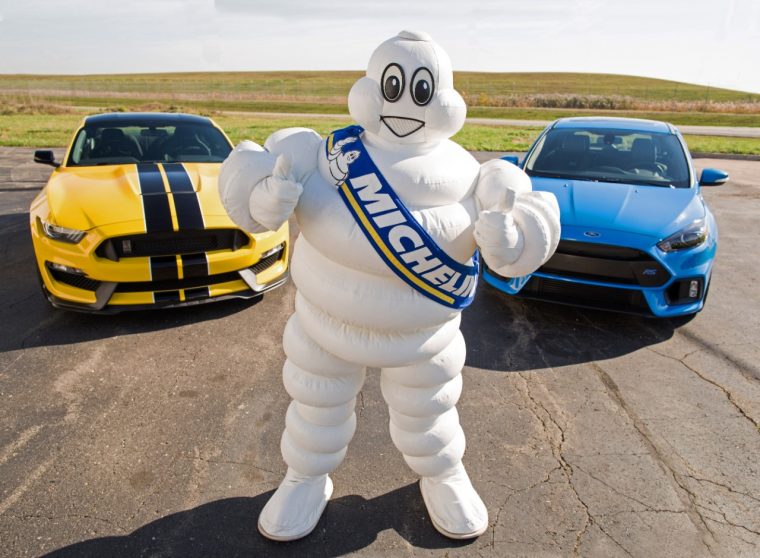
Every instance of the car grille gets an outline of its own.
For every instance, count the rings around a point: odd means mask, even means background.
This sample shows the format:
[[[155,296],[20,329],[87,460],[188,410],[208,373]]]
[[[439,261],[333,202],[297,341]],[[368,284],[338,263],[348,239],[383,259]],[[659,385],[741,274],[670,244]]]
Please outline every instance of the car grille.
[[[525,298],[533,298],[548,301],[600,309],[651,315],[651,311],[641,291],[634,289],[625,289],[590,285],[552,279],[543,277],[533,276],[518,294],[517,296]]]
[[[172,291],[182,289],[189,289],[208,286],[242,279],[238,271],[224,273],[206,276],[167,280],[136,282],[123,282],[116,285],[115,292],[139,292]],[[68,272],[48,267],[49,272],[56,281],[73,287],[90,291],[96,291],[102,282],[82,275]],[[255,273],[260,273],[277,263],[284,256],[284,250],[281,250],[264,258],[249,268]]]
[[[555,253],[539,270],[544,273],[601,282],[634,285],[645,287],[656,287],[664,285],[670,278],[669,272],[656,260],[644,252],[631,248],[572,241],[561,241]]]
[[[104,241],[96,250],[96,255],[115,261],[124,258],[189,254],[222,250],[228,250],[235,251],[249,244],[250,240],[248,236],[238,229],[208,229],[197,231],[193,230],[130,235],[111,238]]]

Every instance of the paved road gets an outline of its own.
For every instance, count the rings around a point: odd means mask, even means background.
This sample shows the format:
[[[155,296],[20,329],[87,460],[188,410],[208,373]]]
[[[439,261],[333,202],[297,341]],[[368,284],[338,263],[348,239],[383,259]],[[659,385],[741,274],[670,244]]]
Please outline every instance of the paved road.
[[[701,126],[687,125],[676,126],[684,134],[730,137],[760,138],[760,127]],[[543,128],[554,120],[529,120],[470,117],[466,119],[466,123],[496,126],[531,127]],[[349,118],[344,114],[285,113],[257,112],[225,111],[226,113],[250,116],[315,119],[313,118],[324,119]]]
[[[370,374],[358,403],[358,431],[342,467],[334,474],[336,493],[315,533],[303,542],[275,545],[256,533],[255,518],[285,470],[277,447],[288,399],[280,380],[282,328],[294,305],[292,284],[268,295],[259,304],[231,302],[192,308],[101,317],[54,311],[38,295],[25,213],[42,167],[23,167],[30,150],[0,149],[0,295],[0,541],[0,556],[179,556],[336,556],[353,552],[359,555],[472,556],[756,556],[760,555],[760,294],[757,244],[760,239],[760,162],[699,160],[699,166],[722,166],[734,176],[727,186],[704,190],[721,226],[721,247],[707,309],[689,323],[652,320],[515,300],[483,287],[473,307],[464,313],[463,328],[469,349],[460,412],[469,443],[465,462],[490,511],[492,529],[473,543],[455,543],[439,536],[429,524],[415,479],[391,444],[377,374]]]

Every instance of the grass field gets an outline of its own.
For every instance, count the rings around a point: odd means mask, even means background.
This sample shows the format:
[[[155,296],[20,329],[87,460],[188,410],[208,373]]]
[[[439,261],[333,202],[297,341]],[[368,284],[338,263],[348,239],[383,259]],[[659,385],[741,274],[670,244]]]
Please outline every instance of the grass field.
[[[57,114],[16,114],[0,116],[0,146],[47,147],[60,147],[67,144],[76,127],[82,118],[82,114],[66,112]],[[214,119],[228,134],[234,143],[249,138],[261,144],[271,132],[284,127],[303,126],[314,129],[323,136],[333,130],[350,122],[349,117],[321,118],[288,118],[232,114],[214,115]],[[542,128],[467,125],[453,139],[469,150],[498,151],[526,151]],[[685,136],[690,149],[694,152],[760,155],[760,140],[754,139],[701,136]]]
[[[0,146],[60,146],[65,144],[83,114],[117,110],[147,110],[182,111],[213,115],[235,142],[247,138],[262,142],[274,130],[289,126],[308,126],[324,134],[348,122],[346,95],[361,72],[261,72],[257,73],[197,73],[67,76],[4,75],[0,82]],[[561,73],[482,73],[463,72],[455,74],[455,86],[468,101],[468,116],[520,120],[546,120],[575,115],[614,115],[664,120],[679,125],[760,126],[760,95],[662,80],[627,76]],[[476,150],[519,151],[526,150],[541,129],[528,127],[501,127],[469,124],[454,138],[466,148]],[[760,155],[760,140],[701,136],[688,137],[692,151]],[[264,116],[246,114],[252,112],[326,114],[335,118]]]
[[[760,126],[760,94],[756,94],[650,78],[601,74],[559,73],[490,73],[460,72],[455,74],[455,86],[466,99],[470,116],[530,120],[551,120],[561,116],[601,114],[649,118],[668,121],[678,125]],[[346,100],[349,89],[362,72],[231,72],[68,76],[3,75],[0,81],[0,96],[17,103],[32,102],[76,107],[103,108],[116,107],[129,110],[151,104],[182,106],[195,112],[220,112],[224,111],[347,114]]]

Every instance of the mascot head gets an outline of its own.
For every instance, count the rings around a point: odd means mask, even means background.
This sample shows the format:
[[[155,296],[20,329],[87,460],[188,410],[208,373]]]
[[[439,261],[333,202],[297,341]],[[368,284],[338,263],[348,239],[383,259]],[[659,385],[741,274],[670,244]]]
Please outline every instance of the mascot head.
[[[403,31],[396,36],[382,43],[371,56],[366,74],[356,82],[349,93],[348,104],[351,117],[370,133],[375,134],[392,143],[411,144],[436,143],[452,136],[463,127],[466,114],[466,107],[463,99],[453,88],[453,74],[449,57],[426,33]]]

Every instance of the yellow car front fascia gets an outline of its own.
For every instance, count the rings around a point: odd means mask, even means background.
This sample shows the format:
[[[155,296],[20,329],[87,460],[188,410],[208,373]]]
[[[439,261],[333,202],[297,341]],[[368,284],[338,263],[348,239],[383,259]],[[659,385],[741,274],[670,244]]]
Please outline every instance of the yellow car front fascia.
[[[46,291],[57,300],[74,304],[93,305],[96,298],[93,291],[78,288],[55,280],[46,264],[50,262],[81,270],[87,277],[96,281],[122,283],[152,281],[150,257],[121,258],[118,262],[98,256],[95,250],[108,238],[145,233],[146,223],[135,164],[87,167],[67,166],[71,143],[62,164],[54,170],[46,186],[34,200],[30,209],[30,225],[37,266]],[[248,235],[249,243],[235,251],[221,250],[205,252],[209,277],[249,268],[261,260],[262,254],[280,245],[284,246],[281,258],[277,262],[256,274],[256,281],[262,285],[271,283],[286,274],[289,248],[288,227],[287,222],[278,231]],[[218,194],[217,181],[220,163],[183,163],[183,167],[192,182],[202,214],[204,229],[231,229],[236,227],[226,214]],[[117,292],[110,297],[109,306],[149,305],[155,302],[153,291],[139,292]],[[81,241],[75,244],[49,238],[42,229],[43,222],[87,232]],[[209,285],[209,298],[250,292],[249,286],[242,278]],[[180,229],[177,208],[167,184],[167,193],[174,231]],[[183,278],[182,258],[176,256],[179,279]],[[180,303],[185,301],[184,291],[180,288]],[[162,176],[166,183],[166,174],[161,166]]]

